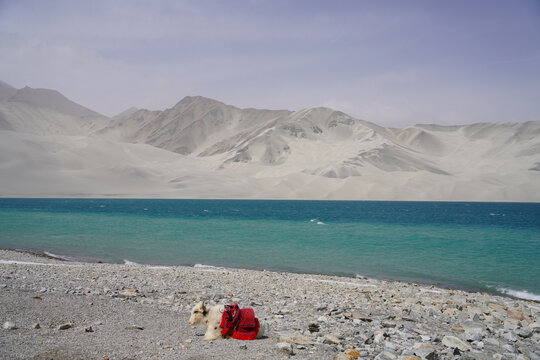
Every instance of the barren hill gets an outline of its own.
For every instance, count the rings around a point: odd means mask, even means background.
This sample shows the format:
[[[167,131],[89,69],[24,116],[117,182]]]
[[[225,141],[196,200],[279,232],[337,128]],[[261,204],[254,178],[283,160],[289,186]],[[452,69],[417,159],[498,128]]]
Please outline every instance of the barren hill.
[[[22,89],[15,92],[7,88],[9,95],[0,101],[0,177],[0,195],[5,196],[104,196],[222,198],[370,199],[399,200],[437,200],[540,201],[540,121],[524,123],[489,123],[458,126],[416,125],[403,129],[385,128],[329,108],[312,108],[297,111],[242,109],[200,96],[186,97],[172,107],[163,111],[131,110],[110,119],[74,103],[53,90]],[[36,171],[42,176],[36,180]]]

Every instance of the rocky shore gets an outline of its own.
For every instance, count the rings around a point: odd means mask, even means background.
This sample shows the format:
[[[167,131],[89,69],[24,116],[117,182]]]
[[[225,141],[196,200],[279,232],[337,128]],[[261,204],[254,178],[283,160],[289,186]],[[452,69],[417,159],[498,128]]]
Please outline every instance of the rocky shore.
[[[0,250],[0,358],[7,359],[285,359],[375,359],[379,360],[430,359],[540,359],[540,303],[486,294],[445,289],[408,283],[338,277],[205,267],[167,267],[67,262],[21,252]],[[260,321],[269,327],[266,338],[254,341],[224,339],[208,342],[203,340],[204,329],[190,326],[188,322],[191,309],[204,296],[217,303],[229,304],[237,302],[241,307],[253,307]]]

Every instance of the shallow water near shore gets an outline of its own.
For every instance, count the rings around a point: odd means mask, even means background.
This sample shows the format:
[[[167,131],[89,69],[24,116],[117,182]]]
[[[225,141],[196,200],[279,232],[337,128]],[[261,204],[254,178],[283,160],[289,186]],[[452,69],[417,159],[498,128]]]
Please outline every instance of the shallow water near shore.
[[[79,259],[122,263],[126,260],[143,264],[184,265],[206,264],[220,266],[353,276],[359,275],[380,278],[396,279],[501,293],[540,301],[540,203],[473,203],[321,201],[207,200],[61,199],[0,199],[0,247],[47,252]]]

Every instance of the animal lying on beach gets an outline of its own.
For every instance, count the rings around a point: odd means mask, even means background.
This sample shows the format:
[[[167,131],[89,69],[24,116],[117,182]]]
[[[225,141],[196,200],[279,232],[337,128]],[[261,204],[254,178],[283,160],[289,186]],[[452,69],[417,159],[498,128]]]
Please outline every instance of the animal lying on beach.
[[[263,326],[260,326],[258,319],[255,317],[253,309],[249,308],[240,310],[237,304],[231,305],[216,305],[208,307],[205,303],[206,299],[203,299],[193,307],[189,321],[191,325],[201,324],[207,327],[203,340],[214,340],[220,337],[230,336],[237,339],[244,340],[251,340],[262,337],[265,331]]]

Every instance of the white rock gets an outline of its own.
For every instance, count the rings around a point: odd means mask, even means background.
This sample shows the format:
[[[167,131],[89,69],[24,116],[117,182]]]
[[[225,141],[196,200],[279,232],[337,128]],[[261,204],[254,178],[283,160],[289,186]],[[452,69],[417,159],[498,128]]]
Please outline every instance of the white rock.
[[[520,339],[519,338],[514,332],[506,332],[505,334],[504,332],[503,338],[511,342],[516,342]]]
[[[321,316],[316,320],[319,322],[324,323],[328,323],[328,319],[329,320],[326,316]]]
[[[8,330],[13,330],[17,329],[16,325],[14,325],[16,324],[10,321],[8,321],[3,324],[3,329]]]
[[[374,338],[374,342],[378,344],[382,342],[384,339],[384,334],[380,333],[378,334],[376,334]]]
[[[519,328],[515,330],[516,334],[523,338],[528,338],[532,336],[533,335],[532,331],[531,331],[527,329]]]
[[[501,347],[508,352],[513,354],[514,352],[515,354],[515,349],[512,345],[508,344],[506,344]]]
[[[339,344],[342,342],[333,334],[328,334],[324,336],[324,339],[326,340],[322,341],[326,344],[331,344],[329,345],[335,344]]]
[[[375,360],[393,360],[397,359],[397,356],[393,353],[387,351],[383,351],[385,352],[382,352],[375,357]]]
[[[290,343],[285,342],[281,342],[277,344],[278,351],[279,351],[288,355],[294,355],[295,353],[294,345]]]
[[[456,337],[452,336],[445,336],[442,340],[443,345],[444,345],[451,348],[457,348],[462,351],[470,351],[471,349],[470,345],[469,345],[463,341]]]
[[[485,338],[483,341],[483,342],[488,344],[489,345],[498,347],[500,344],[498,340],[494,338]]]

